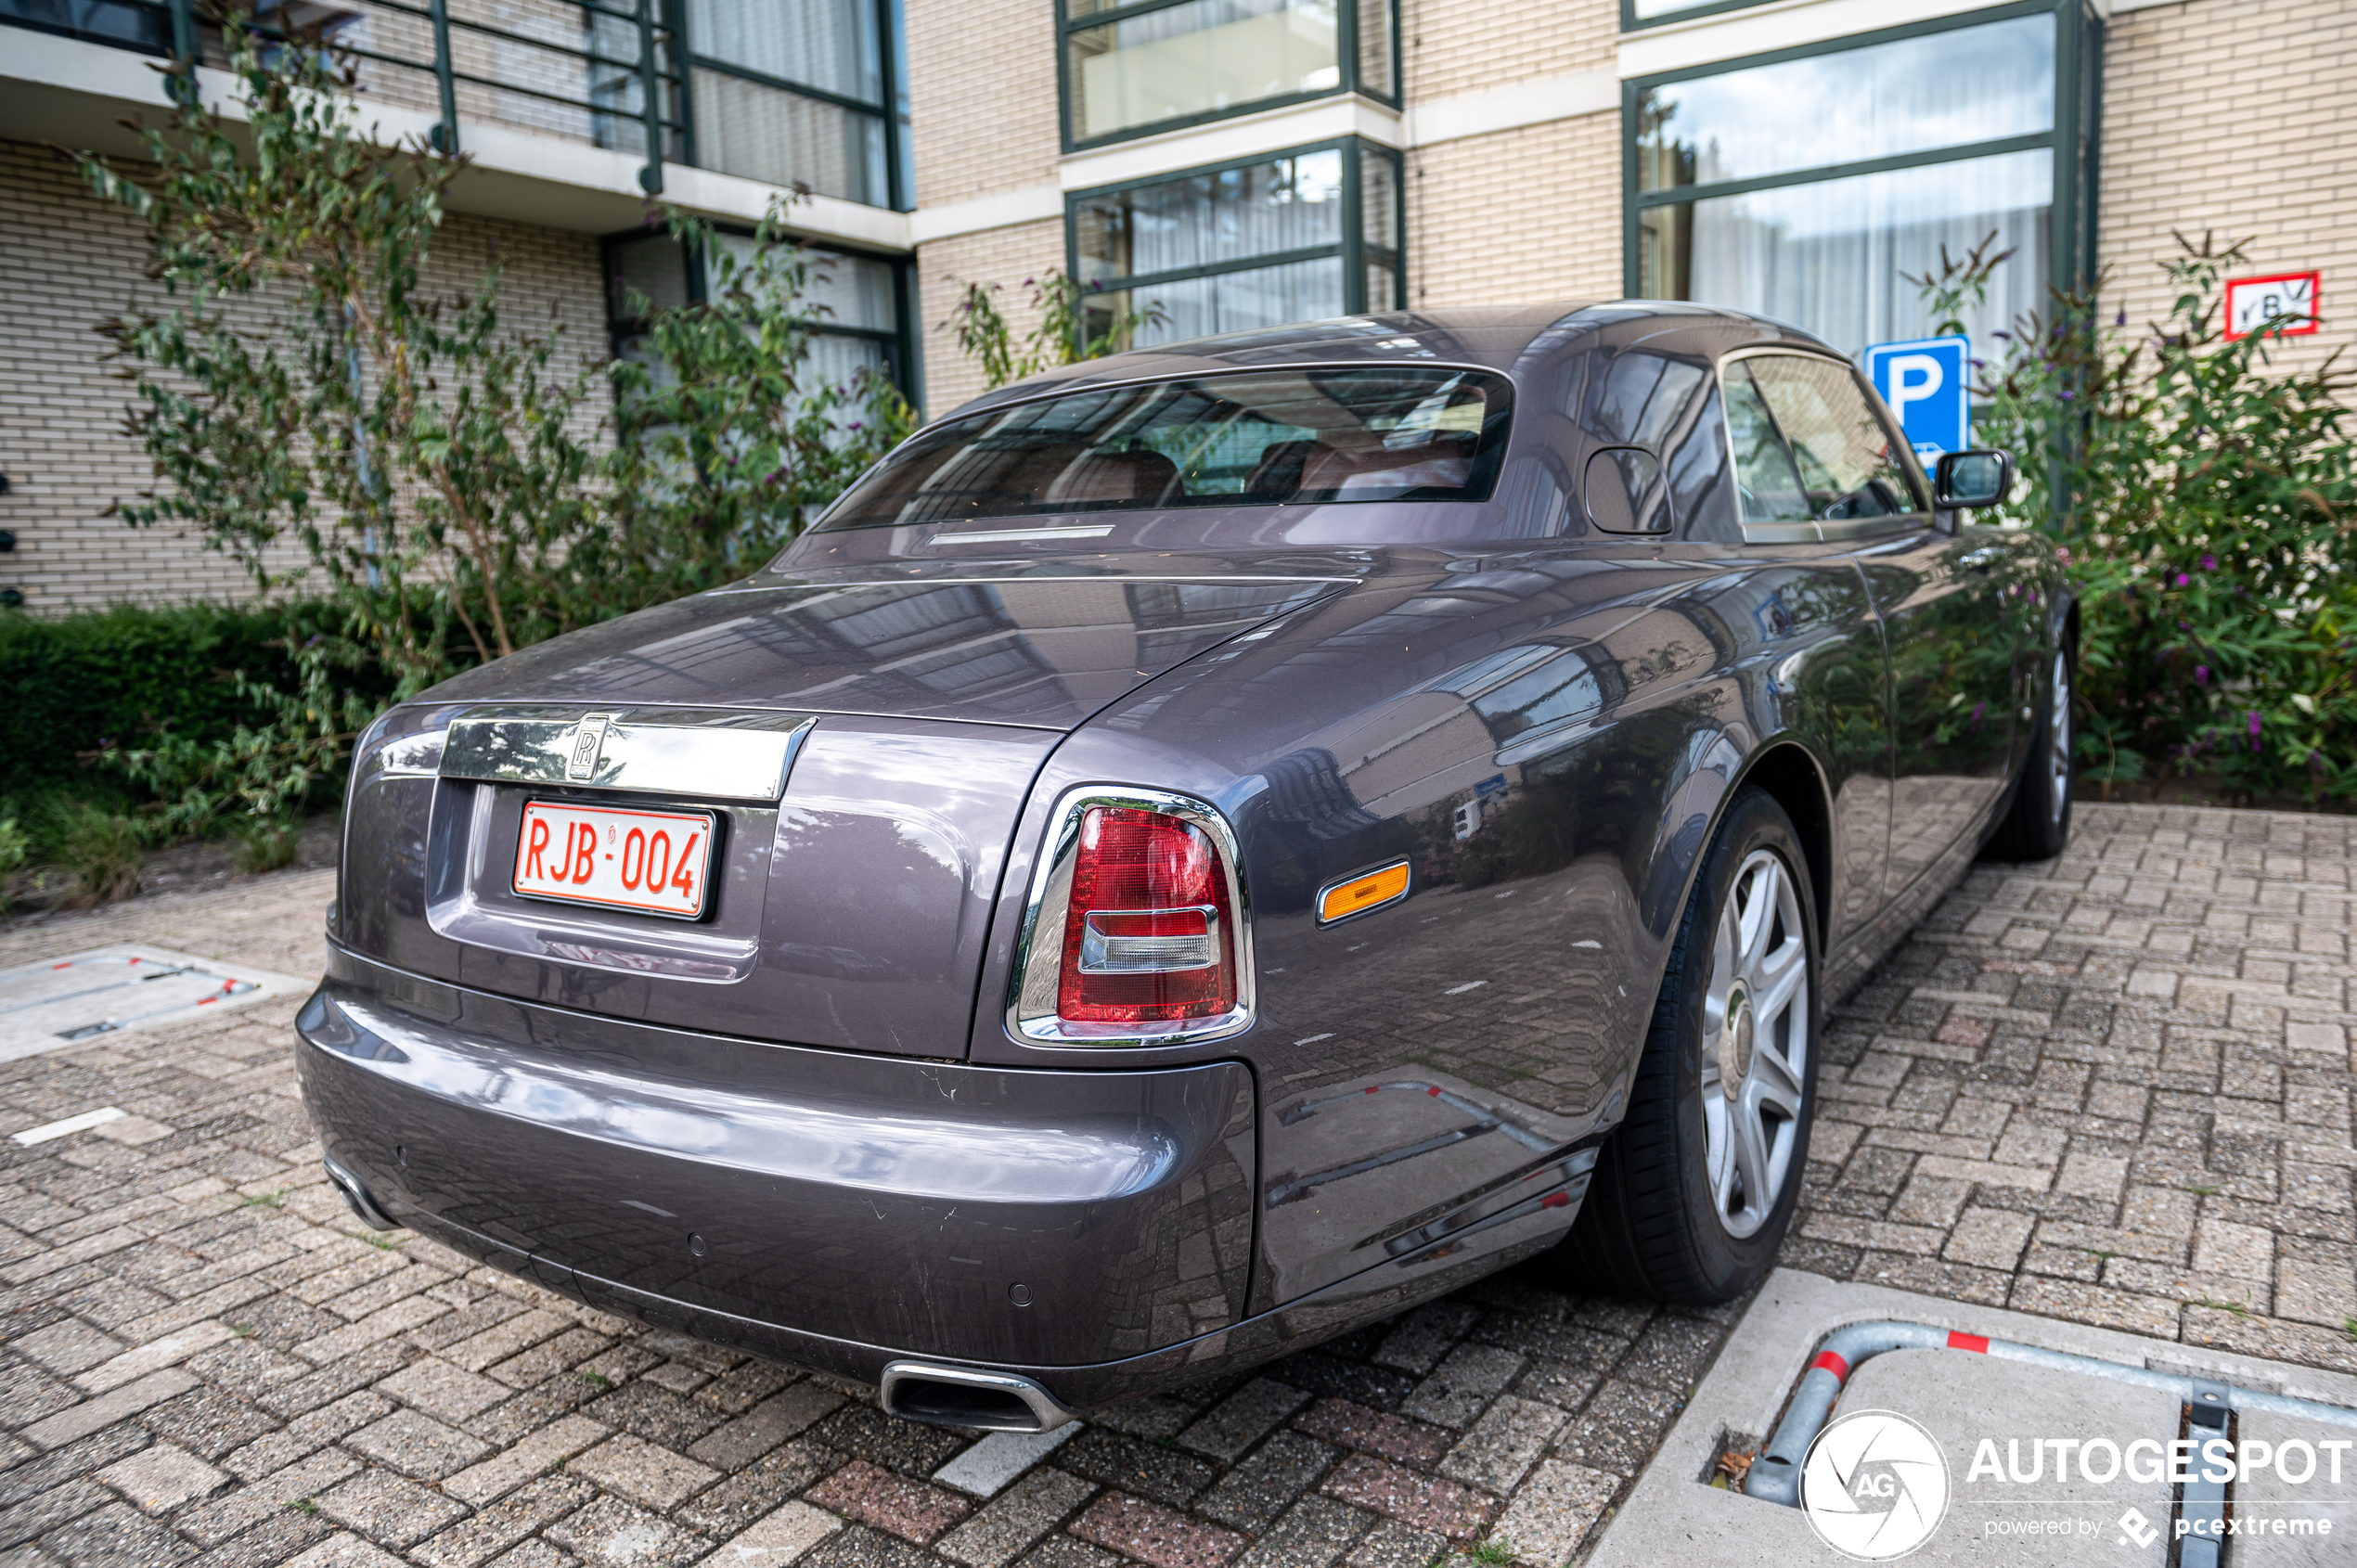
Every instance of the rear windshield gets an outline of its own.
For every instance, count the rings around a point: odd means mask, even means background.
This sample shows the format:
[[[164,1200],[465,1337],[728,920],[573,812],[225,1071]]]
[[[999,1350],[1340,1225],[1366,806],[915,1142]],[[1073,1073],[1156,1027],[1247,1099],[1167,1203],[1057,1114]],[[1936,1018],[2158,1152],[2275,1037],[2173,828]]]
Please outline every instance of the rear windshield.
[[[863,479],[819,523],[825,531],[977,519],[1216,506],[1487,499],[1494,482],[1510,413],[1511,392],[1501,376],[1443,367],[1382,366],[1259,371],[1080,392],[953,420],[920,433]]]

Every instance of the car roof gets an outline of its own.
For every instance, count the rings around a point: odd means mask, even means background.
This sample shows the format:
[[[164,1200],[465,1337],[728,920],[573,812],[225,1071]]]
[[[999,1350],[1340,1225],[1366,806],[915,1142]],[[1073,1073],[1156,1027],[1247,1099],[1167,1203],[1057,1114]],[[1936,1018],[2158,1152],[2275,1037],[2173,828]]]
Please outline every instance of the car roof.
[[[1561,355],[1590,346],[1598,333],[1642,335],[1655,352],[1717,354],[1748,341],[1796,345],[1836,353],[1813,335],[1769,318],[1684,302],[1629,300],[1607,302],[1560,302],[1526,306],[1478,306],[1361,315],[1217,335],[1134,350],[1051,369],[985,393],[942,416],[952,418],[1057,392],[1167,377],[1304,364],[1413,364],[1420,360],[1490,367],[1520,379],[1551,365]]]

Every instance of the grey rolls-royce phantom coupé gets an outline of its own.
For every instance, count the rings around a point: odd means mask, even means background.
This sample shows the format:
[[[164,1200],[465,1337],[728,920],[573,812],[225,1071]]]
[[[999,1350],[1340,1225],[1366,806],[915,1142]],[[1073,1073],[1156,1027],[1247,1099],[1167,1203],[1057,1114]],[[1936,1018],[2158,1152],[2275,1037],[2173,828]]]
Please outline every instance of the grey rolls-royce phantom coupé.
[[[325,981],[299,1017],[301,1078],[336,1183],[369,1224],[406,1226],[599,1307],[874,1386],[893,1412],[969,1427],[1044,1429],[1088,1407],[1271,1357],[1541,1253],[1568,1283],[1696,1304],[1726,1300],[1763,1275],[1789,1223],[1808,1150],[1823,1014],[1986,848],[2019,859],[2057,853],[2068,829],[2073,603],[2039,534],[1968,523],[2010,487],[2003,453],[1948,454],[1928,475],[1848,360],[1792,328],[1692,305],[1640,303],[1359,316],[1138,351],[1056,370],[973,401],[905,442],[764,571],[482,666],[390,711],[357,745]]]

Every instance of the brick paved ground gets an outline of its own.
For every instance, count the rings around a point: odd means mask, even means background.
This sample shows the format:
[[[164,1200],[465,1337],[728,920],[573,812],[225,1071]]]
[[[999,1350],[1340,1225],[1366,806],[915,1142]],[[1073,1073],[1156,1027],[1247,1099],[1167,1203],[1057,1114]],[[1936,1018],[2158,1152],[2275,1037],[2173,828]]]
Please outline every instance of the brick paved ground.
[[[1049,1568],[1414,1565],[1493,1533],[1532,1562],[1571,1557],[1645,1460],[1733,1319],[1567,1294],[1532,1266],[1245,1377],[1101,1414],[1050,1453],[891,1421],[839,1388],[591,1312],[406,1235],[371,1239],[321,1184],[287,1064],[288,1005],[0,1066],[0,1132],[110,1104],[132,1117],[0,1159],[0,1568],[40,1563],[569,1564],[1024,1564]],[[1802,1267],[2356,1370],[2351,1172],[2351,821],[2247,813],[2087,806],[2073,852],[2053,866],[1980,869],[1834,1019],[1809,1204],[1785,1256]],[[0,965],[112,942],[143,940],[301,973],[313,967],[327,879],[307,873],[0,934]]]

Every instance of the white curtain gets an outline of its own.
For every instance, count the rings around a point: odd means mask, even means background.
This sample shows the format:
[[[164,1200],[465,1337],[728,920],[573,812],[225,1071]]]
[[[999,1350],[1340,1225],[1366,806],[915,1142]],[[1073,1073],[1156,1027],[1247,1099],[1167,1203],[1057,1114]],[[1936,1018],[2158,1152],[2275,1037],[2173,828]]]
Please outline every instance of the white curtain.
[[[1853,355],[1868,344],[1920,337],[1930,328],[1915,286],[1901,278],[1938,270],[1941,247],[1959,257],[1994,230],[1997,249],[2016,251],[1997,271],[1988,302],[1967,324],[1977,353],[2023,313],[2048,307],[2053,154],[2042,149],[1768,190],[1694,203],[1691,297],[1700,302],[1736,308],[1802,327]]]

